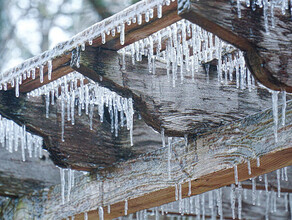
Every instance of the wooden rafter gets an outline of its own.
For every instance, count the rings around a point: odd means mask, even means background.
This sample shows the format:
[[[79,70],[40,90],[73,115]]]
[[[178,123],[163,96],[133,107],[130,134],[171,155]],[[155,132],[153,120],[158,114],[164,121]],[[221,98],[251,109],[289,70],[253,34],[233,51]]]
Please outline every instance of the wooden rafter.
[[[196,24],[220,37],[222,39],[234,45],[245,52],[245,58],[250,70],[259,81],[267,87],[276,90],[285,90],[292,93],[292,82],[291,77],[292,61],[292,28],[291,15],[289,12],[283,15],[280,8],[275,8],[275,27],[270,26],[269,33],[265,29],[265,25],[263,13],[263,9],[258,8],[255,12],[250,8],[241,5],[241,10],[242,18],[238,17],[236,2],[231,3],[225,0],[208,0],[204,1],[188,0],[178,0],[178,12],[180,16]]]
[[[292,164],[291,155],[291,144],[292,102],[289,102],[287,112],[287,124],[278,131],[279,142],[275,145],[273,134],[273,122],[271,118],[271,110],[267,110],[230,125],[220,127],[213,133],[206,134],[189,141],[186,148],[184,141],[180,140],[173,142],[173,150],[171,156],[171,179],[168,179],[167,148],[149,153],[140,158],[122,163],[109,170],[101,171],[96,180],[85,177],[80,179],[72,190],[70,202],[61,205],[60,189],[58,185],[48,192],[48,199],[42,202],[47,209],[42,214],[43,219],[52,218],[65,218],[74,214],[76,219],[83,219],[83,212],[88,211],[89,219],[96,219],[98,215],[96,208],[100,206],[104,206],[105,219],[111,219],[124,215],[125,200],[128,199],[128,213],[133,213],[139,210],[146,209],[175,201],[175,184],[182,183],[182,194],[183,198],[187,197],[188,191],[188,181],[191,180],[191,195],[195,195],[230,184],[235,182],[233,165],[237,163],[239,182]],[[249,176],[246,160],[250,160],[252,172]],[[111,214],[106,213],[108,203],[111,205]],[[256,157],[260,157],[260,165],[258,168]]]

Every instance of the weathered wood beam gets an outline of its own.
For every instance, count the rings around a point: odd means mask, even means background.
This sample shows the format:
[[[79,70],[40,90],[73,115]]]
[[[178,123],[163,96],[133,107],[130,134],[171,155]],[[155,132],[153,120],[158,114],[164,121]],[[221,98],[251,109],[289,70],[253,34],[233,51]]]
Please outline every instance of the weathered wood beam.
[[[188,181],[191,180],[191,195],[200,194],[204,192],[234,183],[234,164],[237,164],[239,181],[243,181],[248,179],[283,167],[292,165],[292,101],[287,104],[286,125],[278,129],[278,143],[274,143],[272,114],[270,109],[266,110],[229,125],[223,126],[207,134],[201,135],[194,139],[189,139],[186,147],[183,139],[175,139],[172,144],[170,180],[168,174],[168,149],[164,148],[147,154],[137,159],[118,164],[111,169],[105,169],[95,176],[83,177],[76,181],[76,186],[71,191],[71,201],[61,206],[60,186],[56,186],[49,191],[42,202],[43,207],[48,207],[40,213],[42,219],[64,218],[75,215],[76,219],[83,219],[83,212],[89,211],[89,219],[95,219],[99,216],[96,209],[100,206],[104,207],[105,219],[112,219],[124,215],[125,200],[128,199],[128,213],[134,213],[139,210],[146,209],[175,201],[175,184],[182,183],[182,198],[188,197]],[[252,172],[249,176],[246,160],[250,160]],[[107,205],[111,205],[111,213],[107,214]],[[257,166],[256,157],[260,157],[260,167]]]
[[[112,34],[106,35],[106,42],[104,45],[102,42],[102,38],[100,35],[92,39],[92,46],[86,41],[86,48],[99,47],[107,48],[113,50],[117,50],[121,48],[134,42],[144,38],[154,33],[163,28],[164,28],[181,19],[181,17],[177,15],[177,1],[171,1],[169,5],[164,5],[162,8],[163,16],[160,18],[157,17],[157,8],[154,8],[154,17],[150,18],[150,22],[146,22],[145,18],[145,14],[142,14],[142,22],[139,26],[137,20],[136,23],[131,22],[130,26],[125,19],[125,23],[125,41],[123,45],[120,44],[120,34],[118,34],[115,26],[112,26],[117,23],[117,18],[124,19],[127,15],[131,13],[131,8],[142,8],[146,6],[151,2],[147,1],[141,1],[132,6],[127,10],[121,12],[100,22],[100,26],[104,27],[108,26],[114,28],[116,32],[115,36],[112,36]],[[70,47],[70,49],[66,50],[59,56],[54,58],[52,62],[53,66],[52,80],[48,80],[48,74],[47,65],[45,66],[44,71],[44,82],[40,83],[39,67],[36,70],[36,76],[34,80],[32,77],[25,79],[20,87],[20,92],[28,92],[59,78],[73,71],[70,66],[71,54],[74,49]],[[53,49],[31,59],[32,60],[38,60],[42,57],[50,56],[48,54],[52,53],[56,50],[62,51],[65,46],[70,45],[74,45],[74,37],[78,42],[78,37],[76,34],[72,39],[57,46]],[[87,32],[93,27],[89,27],[89,28],[82,32],[77,35],[82,36],[88,34]],[[9,84],[7,89],[11,89],[10,84]],[[23,68],[21,66],[25,66],[25,64],[19,66],[19,68]],[[107,31],[111,31],[110,29]]]
[[[51,187],[60,183],[59,168],[58,170],[50,159],[48,153],[44,153],[43,158],[30,158],[27,156],[25,163],[22,160],[21,150],[13,153],[9,153],[6,149],[1,146],[0,149],[0,195],[3,196],[14,197],[18,197],[29,194],[42,189]]]
[[[191,80],[191,73],[184,73],[184,79],[183,83],[179,78],[176,82],[176,87],[173,87],[172,83],[166,73],[166,64],[156,61],[156,74],[154,75],[148,72],[148,64],[146,59],[133,65],[130,56],[126,56],[125,62],[126,70],[122,70],[122,58],[115,51],[111,51],[100,49],[89,49],[81,53],[80,58],[80,69],[73,65],[73,68],[102,85],[124,96],[132,97],[134,101],[134,108],[139,111],[146,123],[159,132],[163,126],[168,136],[183,136],[186,134],[196,134],[205,132],[220,125],[229,123],[260,111],[271,106],[271,99],[268,91],[258,87],[252,91],[236,89],[236,82],[229,82],[225,85],[219,84],[216,69],[211,67],[207,75],[202,65],[199,69],[195,76],[195,80]]]
[[[178,12],[180,16],[192,22],[213,33],[221,38],[237,47],[245,52],[245,59],[253,75],[263,84],[267,87],[274,90],[285,90],[292,93],[292,40],[292,29],[291,14],[287,11],[286,15],[282,15],[280,8],[275,8],[275,27],[270,26],[268,34],[265,29],[265,23],[263,13],[263,9],[258,8],[254,11],[243,4],[241,6],[241,14],[242,18],[238,18],[237,7],[236,1],[216,0],[196,1],[198,0],[178,0]]]
[[[50,153],[50,155],[55,164],[61,167],[68,167],[79,170],[90,170],[110,166],[115,163],[124,160],[137,157],[139,155],[160,147],[161,143],[160,135],[157,134],[135,115],[134,120],[134,129],[133,134],[135,146],[130,147],[130,141],[129,132],[126,127],[120,128],[118,138],[111,131],[109,115],[105,112],[104,123],[100,122],[98,114],[94,113],[93,120],[93,130],[90,130],[89,121],[89,116],[83,112],[81,116],[75,115],[75,125],[71,125],[71,122],[65,122],[65,129],[64,142],[61,141],[61,107],[60,100],[56,100],[55,106],[50,105],[49,114],[49,118],[46,118],[45,105],[45,97],[32,98],[22,95],[17,99],[12,91],[2,92],[0,99],[0,111],[2,115],[17,122],[20,125],[26,125],[26,129],[44,138],[44,146]]]

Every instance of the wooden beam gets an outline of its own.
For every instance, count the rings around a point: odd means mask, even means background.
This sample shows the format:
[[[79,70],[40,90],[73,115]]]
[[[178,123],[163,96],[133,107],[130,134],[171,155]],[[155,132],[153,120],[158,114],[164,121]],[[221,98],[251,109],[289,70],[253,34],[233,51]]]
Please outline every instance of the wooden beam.
[[[183,83],[179,78],[176,83],[176,87],[173,87],[172,83],[166,73],[166,64],[156,60],[156,75],[149,73],[146,59],[133,65],[130,56],[125,56],[126,70],[122,70],[122,58],[114,51],[99,49],[89,49],[81,53],[80,58],[80,69],[73,65],[73,68],[102,85],[124,96],[132,97],[134,101],[134,107],[141,115],[146,123],[158,131],[165,127],[165,133],[170,136],[182,136],[192,134],[200,134],[224,124],[241,119],[271,106],[271,96],[268,91],[257,86],[251,91],[237,89],[235,80],[222,86],[218,81],[216,67],[211,67],[208,75],[202,65],[192,81],[191,73],[185,73]]]
[[[22,160],[21,150],[13,153],[9,153],[2,145],[0,148],[0,184],[0,196],[16,197],[20,197],[34,192],[46,188],[59,184],[60,182],[59,170],[55,166],[49,157],[49,153],[45,152],[42,158],[31,158],[27,155],[26,161],[24,163]]]
[[[26,129],[44,138],[45,149],[49,151],[51,157],[55,164],[61,167],[68,167],[79,170],[91,170],[109,166],[115,163],[132,158],[155,149],[160,148],[161,144],[161,140],[160,135],[156,133],[145,124],[143,120],[139,120],[137,115],[134,116],[134,126],[133,135],[135,146],[130,148],[130,139],[129,132],[126,127],[120,128],[118,137],[115,137],[115,134],[111,132],[111,128],[109,115],[105,112],[104,123],[100,122],[99,116],[94,113],[93,120],[93,130],[90,130],[89,121],[89,116],[83,112],[81,116],[75,115],[75,125],[72,125],[71,122],[65,122],[65,131],[64,142],[61,141],[61,107],[60,100],[56,100],[55,106],[50,105],[49,114],[49,118],[46,118],[45,105],[45,101],[44,97],[33,98],[33,97],[28,98],[26,95],[22,95],[17,99],[12,91],[2,92],[0,99],[0,111],[2,115],[17,122],[19,125],[26,125]]]
[[[286,125],[278,129],[279,143],[275,143],[273,135],[273,126],[272,113],[270,109],[214,130],[207,134],[199,136],[195,139],[189,139],[186,147],[183,139],[175,139],[172,143],[172,150],[170,163],[171,171],[169,180],[168,167],[168,151],[167,147],[147,154],[139,158],[115,165],[110,169],[106,169],[91,177],[84,176],[76,181],[76,186],[71,191],[71,201],[61,206],[60,186],[51,188],[43,202],[43,207],[48,207],[41,214],[42,219],[66,218],[75,214],[75,219],[83,219],[83,212],[89,211],[89,219],[96,219],[98,215],[96,209],[100,206],[104,207],[105,219],[112,219],[124,215],[125,200],[128,200],[128,214],[175,201],[175,184],[182,183],[182,198],[187,197],[189,180],[191,180],[191,195],[195,195],[224,186],[229,185],[235,182],[234,173],[234,164],[238,166],[238,178],[240,182],[256,176],[273,171],[280,168],[292,165],[292,102],[287,103]],[[248,175],[247,160],[251,162],[252,175]],[[260,157],[260,167],[257,166],[256,157]],[[107,205],[111,205],[111,213],[107,213]]]
[[[259,81],[267,87],[274,90],[285,90],[292,93],[292,42],[291,44],[292,29],[291,14],[287,13],[283,16],[280,9],[275,7],[274,11],[275,15],[275,27],[269,27],[269,33],[266,33],[263,13],[263,9],[258,8],[254,11],[242,4],[241,9],[242,18],[238,18],[236,1],[216,0],[197,1],[195,0],[178,0],[178,12],[180,16],[200,26],[206,30],[211,32],[228,42],[232,44],[245,52],[245,58],[251,72]]]
[[[19,88],[20,92],[28,92],[59,78],[73,71],[70,65],[71,55],[72,51],[78,47],[83,43],[85,43],[86,48],[101,47],[113,50],[117,50],[123,47],[148,36],[163,28],[164,28],[181,19],[177,14],[177,1],[170,1],[170,5],[163,5],[162,10],[163,16],[160,18],[157,17],[157,7],[154,8],[154,16],[147,23],[144,14],[149,6],[154,5],[155,1],[140,1],[125,10],[99,22],[74,36],[69,40],[56,46],[56,47],[28,60],[13,69],[17,70],[22,70],[24,74],[28,66],[37,67],[42,64],[44,65],[44,80],[42,84],[40,81],[40,75],[39,68],[36,68],[35,78],[25,78]],[[90,35],[92,31],[100,32],[101,30],[108,28],[115,29],[116,34],[113,37],[112,34],[106,35],[106,43],[103,45],[101,34],[92,38],[92,45],[89,45],[89,40],[84,42],[80,42],[80,39],[85,36]],[[120,44],[120,35],[117,31],[117,21],[125,23],[125,41],[123,45]],[[143,8],[146,10],[141,12],[142,18],[141,24],[138,24],[137,17],[136,18],[136,23],[130,22],[130,25],[127,24],[128,20],[134,15],[133,12],[141,10]],[[44,61],[47,60],[52,59],[53,69],[52,76],[52,80],[48,80],[48,64]],[[9,75],[10,69],[3,75]],[[8,89],[12,89],[9,83],[8,85]],[[52,53],[57,55],[52,57]],[[111,32],[111,29],[107,30]]]

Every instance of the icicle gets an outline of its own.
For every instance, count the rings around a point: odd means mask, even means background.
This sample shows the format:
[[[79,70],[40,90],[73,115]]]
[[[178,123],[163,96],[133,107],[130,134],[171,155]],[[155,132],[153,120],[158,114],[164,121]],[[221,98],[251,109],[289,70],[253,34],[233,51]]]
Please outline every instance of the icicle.
[[[275,1],[273,0],[271,2],[271,23],[273,28],[275,28],[275,16],[274,15]]]
[[[242,216],[242,189],[241,182],[239,182],[238,185],[238,219],[241,219],[242,218],[241,214]]]
[[[288,193],[285,193],[284,196],[285,212],[288,212]]]
[[[237,0],[237,6],[238,18],[241,18],[241,7],[240,0]]]
[[[220,188],[216,190],[217,195],[217,199],[218,213],[220,217],[220,220],[223,220],[223,215],[222,200],[222,188]]]
[[[52,68],[52,60],[49,60],[48,63],[48,80],[51,80]]]
[[[257,167],[260,167],[260,158],[258,157],[256,158],[257,162]]]
[[[179,198],[178,193],[178,186],[179,185],[175,184],[175,200],[177,201],[179,199],[178,196]]]
[[[44,66],[42,65],[40,65],[39,68],[40,82],[43,83],[43,72]]]
[[[284,171],[285,181],[288,182],[288,172],[287,171],[288,167],[284,167]]]
[[[234,219],[236,218],[235,213],[235,199],[236,201],[235,192],[235,185],[233,184],[231,184],[230,196],[232,213],[232,218]]]
[[[279,142],[278,141],[278,136],[277,132],[278,124],[278,93],[280,92],[276,91],[272,91],[272,97],[273,111],[274,127],[274,131],[275,143]]]
[[[84,220],[88,220],[88,213],[86,212],[84,212]]]
[[[172,146],[172,142],[171,144],[172,140],[172,137],[168,137],[168,179],[171,180],[171,160],[172,148],[171,150]]]
[[[191,196],[191,178],[188,183],[188,196]]]
[[[155,207],[155,220],[159,220],[159,214],[158,207]]]
[[[179,193],[178,191],[179,201],[179,213],[182,213],[182,187],[180,182],[178,185],[178,189]]]
[[[165,139],[164,128],[161,128],[161,135],[162,143],[162,147],[165,148]]]
[[[81,45],[81,50],[84,51],[85,51],[86,47],[86,46],[84,41]],[[92,45],[92,42],[91,43]]]
[[[128,209],[128,200],[126,198],[125,203],[124,210],[124,214],[127,215]]]
[[[32,79],[35,79],[35,75],[36,71],[34,67],[32,70]]]
[[[19,77],[16,77],[15,86],[15,96],[18,97],[19,97],[19,83],[20,85],[19,81]]]
[[[93,130],[93,116],[94,104],[92,103],[90,103],[89,117],[90,121],[90,130]]]
[[[197,195],[193,198],[195,198],[195,213],[197,217],[198,215],[198,219],[200,215],[201,215],[200,210],[200,195]]]
[[[270,198],[268,190],[266,193],[266,205],[265,216],[266,220],[270,219],[269,218],[269,208]]]
[[[248,170],[248,174],[251,175],[251,165],[249,159],[247,162]]]
[[[184,134],[184,137],[185,149],[187,149],[188,143],[188,135],[186,134]]]
[[[67,198],[67,202],[71,201],[70,200],[71,191],[72,185],[72,171],[70,168],[67,173],[68,175],[68,183]]]
[[[121,26],[120,39],[120,44],[123,45],[124,45],[125,41],[125,25],[123,22]]]
[[[205,193],[201,194],[201,200],[202,214],[202,220],[205,220],[205,194],[203,194]]]
[[[71,124],[74,125],[75,123],[75,117],[74,119],[75,115],[75,110],[74,112],[75,108],[74,110],[75,104],[75,90],[73,90],[71,94],[71,108],[70,106],[71,112]]]
[[[21,142],[22,158],[23,163],[25,160],[25,155],[26,139],[26,128],[24,124],[22,127]]]
[[[46,109],[46,118],[49,118],[49,107],[50,101],[49,92],[45,95]]]
[[[286,91],[282,91],[282,104],[283,102],[282,107],[282,126],[285,126],[286,110],[286,105],[287,107],[286,98]],[[291,6],[292,8],[292,5]]]
[[[103,207],[99,206],[98,212],[99,214],[99,220],[104,220],[104,214]]]
[[[149,12],[148,9],[145,13],[145,21],[148,22],[149,22],[150,18]]]
[[[109,215],[111,212],[111,208],[109,204],[107,207],[107,211]]]
[[[282,196],[281,195],[281,189],[280,180],[281,182],[280,175],[280,170],[279,168],[276,172],[277,178],[277,187],[278,197]]]
[[[268,0],[263,0],[264,9],[263,10],[264,18],[264,22],[265,26],[266,34],[269,34],[269,30],[268,17]]]
[[[268,181],[267,174],[264,174],[265,190],[267,194],[268,192]]]
[[[162,4],[159,4],[157,7],[157,17],[160,18],[162,17]]]
[[[105,44],[106,42],[106,35],[104,31],[101,35],[102,40],[102,44]]]
[[[261,199],[262,195],[261,197],[262,191],[263,190],[258,190],[257,193],[257,206],[261,206],[261,202],[260,204]]]
[[[235,180],[235,184],[238,185],[238,172],[237,165],[234,165],[234,172]]]
[[[64,134],[65,118],[65,110],[64,95],[64,87],[62,87],[61,102],[61,128],[62,126],[61,135],[61,139],[63,143],[64,141]]]
[[[60,168],[60,172],[61,184],[61,193],[62,203],[64,206],[65,202],[65,178],[64,169]]]
[[[255,178],[252,178],[252,202],[254,206],[256,203],[256,185]]]
[[[138,25],[141,25],[142,23],[142,14],[138,14],[138,18],[137,16],[138,20]]]

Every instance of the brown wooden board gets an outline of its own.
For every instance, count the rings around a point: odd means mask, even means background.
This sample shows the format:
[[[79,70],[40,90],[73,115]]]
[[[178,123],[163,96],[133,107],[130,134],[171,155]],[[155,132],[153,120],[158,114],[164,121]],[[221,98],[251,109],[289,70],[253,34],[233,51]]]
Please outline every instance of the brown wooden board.
[[[282,15],[280,8],[275,8],[275,28],[270,26],[268,34],[265,30],[263,9],[258,8],[254,11],[242,4],[241,9],[242,18],[238,17],[236,0],[232,2],[225,0],[208,0],[204,1],[190,0],[178,0],[178,12],[181,17],[187,19],[192,22],[213,33],[222,39],[232,44],[245,52],[245,59],[253,75],[264,85],[274,90],[285,90],[288,92],[292,92],[292,30],[291,14],[287,10],[285,15]]]

